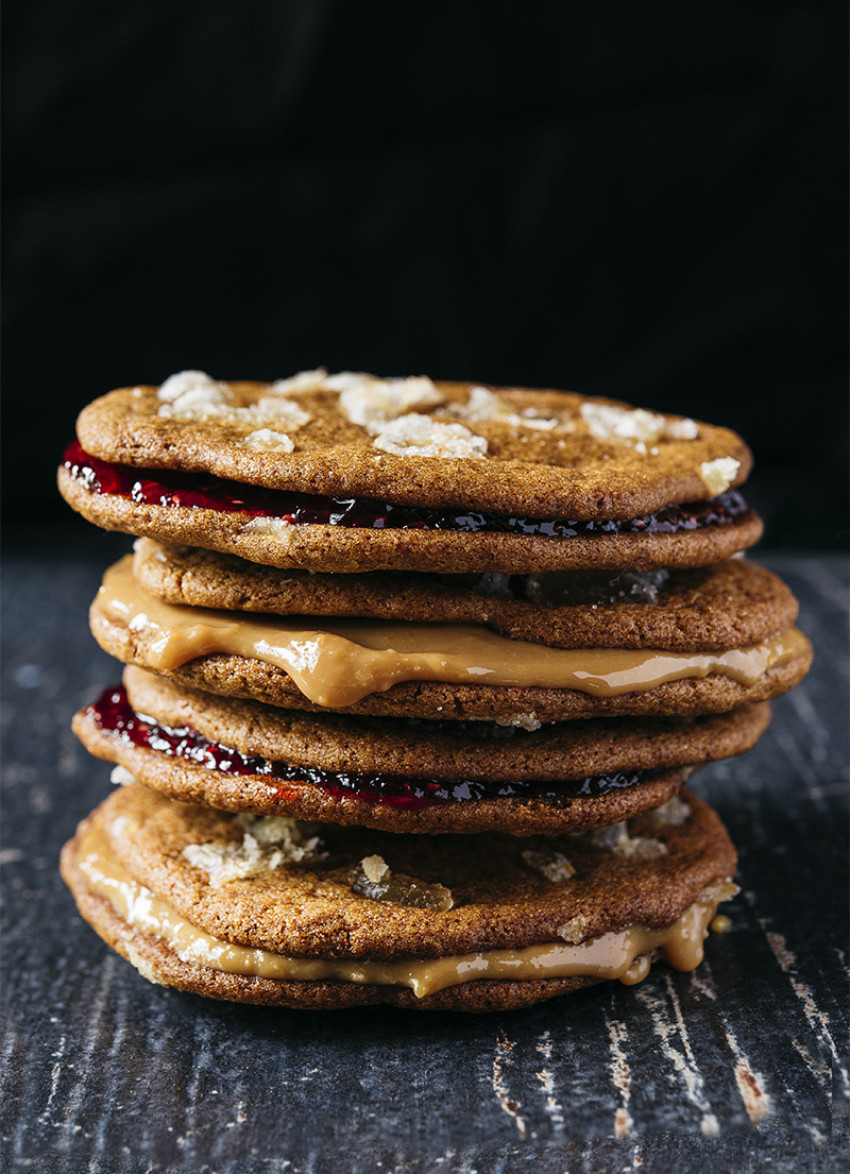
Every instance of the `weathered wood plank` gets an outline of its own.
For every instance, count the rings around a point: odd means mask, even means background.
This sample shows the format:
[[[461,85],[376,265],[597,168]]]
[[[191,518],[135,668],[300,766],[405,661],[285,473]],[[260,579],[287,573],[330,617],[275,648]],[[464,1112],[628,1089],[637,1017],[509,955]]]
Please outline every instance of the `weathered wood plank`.
[[[3,1170],[41,1171],[46,1153],[62,1171],[251,1173],[375,1169],[406,1171],[573,1171],[725,1168],[795,1172],[839,1169],[850,1088],[846,1050],[847,753],[846,568],[840,559],[783,559],[774,563],[802,599],[802,623],[819,648],[813,674],[798,691],[776,704],[773,727],[752,754],[702,771],[697,784],[726,820],[741,853],[741,894],[733,904],[732,930],[709,941],[706,965],[692,977],[659,969],[638,988],[602,987],[515,1015],[471,1017],[405,1015],[385,1008],[325,1016],[216,1005],[151,986],[108,951],[78,917],[55,871],[60,844],[109,787],[109,768],[88,758],[67,730],[68,715],[115,677],[115,669],[87,635],[84,616],[103,567],[119,543],[106,540],[96,557],[61,549],[57,557],[7,557],[4,599],[4,959],[6,1026],[2,1047]]]

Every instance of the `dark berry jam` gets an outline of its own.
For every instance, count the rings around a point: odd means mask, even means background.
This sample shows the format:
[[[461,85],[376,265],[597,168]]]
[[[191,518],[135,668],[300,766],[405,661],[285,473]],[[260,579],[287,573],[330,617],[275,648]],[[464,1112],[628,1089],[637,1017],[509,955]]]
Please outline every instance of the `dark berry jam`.
[[[251,517],[274,517],[289,525],[330,525],[350,528],[443,530],[470,533],[513,533],[558,538],[615,533],[669,533],[730,524],[749,512],[741,493],[732,489],[715,498],[687,504],[674,504],[639,518],[580,521],[559,519],[543,520],[473,511],[407,506],[365,498],[338,498],[273,490],[199,474],[141,469],[102,461],[89,455],[75,440],[64,454],[64,468],[91,493],[127,497],[138,503],[243,513]]]
[[[401,808],[415,809],[436,804],[512,797],[543,799],[552,802],[581,797],[596,797],[633,786],[650,777],[651,771],[625,771],[556,783],[533,781],[500,782],[463,780],[449,782],[407,778],[387,773],[336,772],[301,766],[295,766],[250,755],[209,740],[190,726],[172,728],[132,710],[123,686],[107,689],[87,711],[102,729],[128,743],[183,759],[207,768],[237,775],[256,775],[288,782],[308,783],[334,795],[349,795],[365,801]]]

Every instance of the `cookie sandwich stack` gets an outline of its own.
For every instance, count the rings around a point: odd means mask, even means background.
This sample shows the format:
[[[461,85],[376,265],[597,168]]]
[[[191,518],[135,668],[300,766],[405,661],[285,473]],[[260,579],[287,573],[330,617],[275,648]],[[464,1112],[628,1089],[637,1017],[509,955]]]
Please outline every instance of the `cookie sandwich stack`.
[[[58,476],[67,503],[97,525],[137,536],[134,552],[107,571],[89,618],[98,643],[126,665],[122,682],[75,716],[73,729],[92,753],[114,763],[115,789],[66,845],[61,866],[81,912],[103,938],[153,981],[220,999],[318,1009],[384,1002],[407,1007],[479,1010],[523,1006],[606,979],[638,982],[658,956],[682,970],[696,966],[718,904],[734,894],[735,850],[715,813],[682,785],[702,765],[750,749],[769,723],[768,700],[798,683],[810,665],[811,647],[794,625],[797,604],[780,579],[737,555],[759,539],[761,525],[738,491],[752,466],[749,450],[731,430],[574,394],[315,371],[270,384],[220,382],[186,371],[161,385],[114,390],[85,409]]]

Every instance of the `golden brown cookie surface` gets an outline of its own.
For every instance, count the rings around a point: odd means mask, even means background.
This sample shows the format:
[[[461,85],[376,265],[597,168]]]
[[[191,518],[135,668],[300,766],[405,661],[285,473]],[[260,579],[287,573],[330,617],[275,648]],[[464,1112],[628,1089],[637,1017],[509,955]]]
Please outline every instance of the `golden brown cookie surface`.
[[[720,650],[754,643],[795,622],[798,610],[796,600],[782,581],[767,569],[743,559],[731,559],[710,567],[674,572],[599,574],[584,572],[526,576],[421,575],[397,573],[342,575],[278,570],[197,548],[168,546],[142,538],[136,544],[133,567],[136,579],[146,591],[172,604],[276,614],[400,619],[417,622],[483,623],[513,638],[563,647],[646,647],[675,650]]]
[[[244,382],[221,383],[196,379],[172,396],[166,386],[118,389],[91,403],[80,415],[77,434],[86,451],[105,460],[147,468],[165,468],[211,473],[223,479],[312,494],[346,494],[424,506],[456,506],[500,513],[521,511],[530,517],[633,518],[675,502],[696,501],[742,483],[750,471],[752,457],[743,441],[729,429],[631,408],[618,402],[569,393],[442,382],[416,389],[409,380],[336,390],[321,379],[318,386],[275,392],[274,385]],[[738,465],[713,470],[719,481],[703,466],[729,460]]]

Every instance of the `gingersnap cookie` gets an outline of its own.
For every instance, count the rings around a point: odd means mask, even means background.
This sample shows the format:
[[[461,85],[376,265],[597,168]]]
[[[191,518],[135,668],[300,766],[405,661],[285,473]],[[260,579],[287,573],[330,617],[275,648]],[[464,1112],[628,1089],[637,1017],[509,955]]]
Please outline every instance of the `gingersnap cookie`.
[[[129,776],[174,798],[236,812],[287,817],[413,833],[474,833],[496,831],[518,836],[585,830],[620,822],[669,801],[698,766],[747,751],[766,729],[770,717],[768,704],[745,706],[728,715],[683,719],[602,719],[545,726],[528,719],[526,728],[489,722],[451,723],[291,712],[187,689],[133,667],[126,669],[123,686],[107,689],[99,699],[74,715],[73,730],[91,753],[119,765],[118,781]]]
[[[735,852],[720,821],[706,805],[691,795],[622,825],[579,835],[520,840],[496,835],[461,837],[402,836],[362,829],[309,825],[277,818],[230,815],[169,800],[148,789],[130,784],[111,795],[79,829],[62,853],[62,871],[81,912],[100,935],[152,981],[210,997],[299,1008],[335,1008],[384,1002],[423,1009],[490,1010],[524,1006],[606,979],[634,983],[644,978],[657,954],[678,969],[691,970],[701,962],[704,938],[719,902],[734,894]]]
[[[126,663],[149,669],[182,684],[219,694],[257,700],[286,708],[439,719],[478,718],[512,720],[531,713],[541,722],[626,714],[667,716],[725,712],[749,702],[766,700],[790,689],[808,671],[811,645],[796,628],[786,628],[758,644],[716,652],[631,648],[559,648],[511,639],[479,625],[266,616],[171,605],[144,592],[133,576],[131,555],[108,570],[90,613],[91,630],[103,649]]]
[[[727,429],[566,392],[495,388],[417,378],[396,380],[315,371],[272,384],[216,382],[200,372],[183,372],[161,385],[115,390],[84,409],[78,420],[78,440],[68,451],[59,472],[59,488],[70,505],[99,526],[237,555],[257,564],[340,573],[387,570],[531,573],[586,567],[645,569],[708,565],[757,542],[762,526],[736,489],[747,477],[753,460],[743,440]]]
[[[795,622],[799,606],[787,586],[767,569],[744,559],[729,559],[710,567],[676,570],[601,572],[578,571],[530,575],[442,575],[395,572],[349,575],[270,568],[211,551],[141,539],[136,540],[132,574],[145,591],[172,604],[256,613],[386,619],[428,623],[484,624],[510,638],[561,647],[657,648],[673,651],[721,651],[762,641]]]

